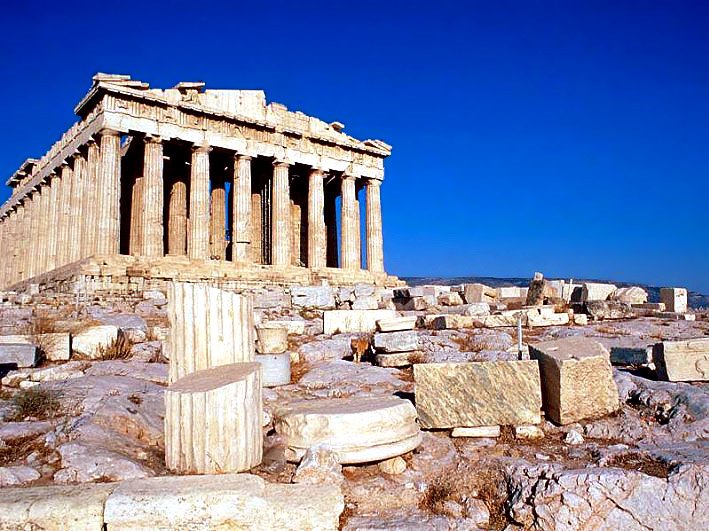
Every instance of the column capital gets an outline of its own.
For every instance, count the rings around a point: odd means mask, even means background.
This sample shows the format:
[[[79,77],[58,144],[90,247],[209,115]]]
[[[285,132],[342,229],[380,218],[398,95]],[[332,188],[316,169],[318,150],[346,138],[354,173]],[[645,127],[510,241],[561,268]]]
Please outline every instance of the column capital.
[[[155,135],[145,135],[143,139],[144,143],[148,144],[151,143],[157,144],[161,144],[163,141],[162,137]]]
[[[65,160],[61,162],[58,166],[59,169],[63,171],[64,168],[69,167],[69,163],[65,158]]]
[[[208,145],[203,145],[193,144],[192,149],[193,152],[198,153],[208,153],[212,151],[212,147]]]
[[[121,133],[119,131],[109,128],[104,128],[99,130],[99,135],[104,136],[120,136]]]
[[[292,165],[292,161],[290,159],[284,158],[286,159],[281,159],[275,158],[273,162],[273,166],[276,167],[281,167],[285,166],[288,167]]]
[[[358,179],[358,176],[346,173],[344,173],[341,175],[341,179],[344,181],[345,180],[352,180],[354,181]]]
[[[374,186],[378,187],[381,186],[382,182],[380,179],[372,178],[365,178],[365,183],[366,181],[367,186]]]
[[[234,160],[238,160],[249,161],[253,159],[253,156],[249,154],[243,153],[235,152],[233,156]]]
[[[320,176],[324,177],[327,175],[327,171],[324,168],[316,166],[312,166],[309,173],[310,176],[320,175]]]

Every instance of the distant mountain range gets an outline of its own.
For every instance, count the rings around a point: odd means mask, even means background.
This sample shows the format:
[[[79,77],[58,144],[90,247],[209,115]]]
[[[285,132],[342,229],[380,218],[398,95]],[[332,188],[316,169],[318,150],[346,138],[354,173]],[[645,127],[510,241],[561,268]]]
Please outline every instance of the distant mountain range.
[[[509,286],[516,286],[525,287],[529,285],[530,278],[508,278],[486,277],[399,277],[412,286],[428,284],[453,285],[465,283],[481,283],[492,287]],[[646,285],[602,280],[582,279],[573,279],[574,283],[591,282],[596,282],[611,283],[621,287],[632,286],[636,285],[645,289],[648,293],[649,302],[659,302],[659,296],[660,288]],[[688,291],[688,306],[695,309],[704,308],[709,308],[709,295],[704,295],[696,292]],[[556,280],[550,277],[549,280]],[[569,279],[563,279],[568,282]]]

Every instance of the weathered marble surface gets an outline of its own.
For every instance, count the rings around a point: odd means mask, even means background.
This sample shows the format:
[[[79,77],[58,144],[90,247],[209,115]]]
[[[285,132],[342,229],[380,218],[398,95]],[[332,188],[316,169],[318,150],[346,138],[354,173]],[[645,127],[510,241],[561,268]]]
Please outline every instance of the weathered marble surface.
[[[425,428],[444,428],[504,425],[535,424],[541,422],[541,388],[537,361],[502,361],[496,362],[414,364],[414,377],[416,385],[416,406],[421,426]]]
[[[27,343],[37,345],[41,350],[48,361],[66,361],[70,359],[71,350],[70,349],[70,333],[45,333],[34,336],[28,335],[20,335],[0,336],[0,344],[11,343]]]
[[[673,381],[709,381],[709,338],[699,338],[685,341],[667,341],[655,344],[653,348],[653,359],[659,377],[664,380]]]
[[[377,324],[379,320],[392,318],[396,316],[395,310],[382,309],[384,310],[333,310],[325,311],[323,315],[325,334],[375,332]]]
[[[377,328],[382,332],[391,332],[409,330],[413,330],[417,321],[417,316],[405,316],[403,317],[395,317],[387,319],[381,319],[377,321]]]
[[[38,351],[35,345],[24,343],[6,343],[0,345],[0,365],[14,365],[20,368],[34,367],[37,363],[38,359]]]
[[[77,354],[85,358],[92,359],[99,359],[102,355],[103,350],[108,347],[117,340],[120,332],[118,327],[113,325],[100,325],[96,326],[92,326],[76,334],[72,338],[72,351]]]
[[[619,406],[618,390],[613,378],[608,350],[598,342],[588,338],[578,337],[570,337],[530,345],[530,358],[539,360],[545,413],[547,417],[560,424],[566,424],[586,418],[602,416],[617,410]]]
[[[389,353],[398,352],[407,352],[416,350],[418,347],[418,337],[416,331],[400,331],[396,332],[378,333],[374,335],[374,348],[379,352]]]
[[[668,312],[683,313],[687,311],[687,290],[684,288],[661,288],[660,293],[660,301],[665,304],[666,309]]]

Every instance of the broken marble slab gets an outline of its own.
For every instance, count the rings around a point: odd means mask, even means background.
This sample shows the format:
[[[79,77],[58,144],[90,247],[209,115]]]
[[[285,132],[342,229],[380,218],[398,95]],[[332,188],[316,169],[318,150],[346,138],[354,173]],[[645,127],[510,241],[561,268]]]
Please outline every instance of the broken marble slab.
[[[452,363],[430,363],[414,365],[416,407],[422,428],[446,428],[503,425],[535,424],[541,422],[541,387],[537,361],[492,361],[486,362]]]
[[[373,342],[375,350],[382,353],[405,352],[415,351],[418,347],[418,334],[414,331],[399,331],[395,332],[378,333],[374,334]]]
[[[544,408],[547,417],[559,424],[569,424],[583,419],[601,417],[617,410],[620,406],[618,390],[613,378],[609,352],[602,344],[592,339],[583,337],[568,337],[562,339],[547,341],[529,345],[530,357],[539,361]]]
[[[584,306],[587,314],[594,320],[626,319],[635,317],[635,313],[630,305],[622,302],[616,301],[595,300],[586,302]]]
[[[466,303],[493,302],[497,301],[497,289],[478,283],[463,284],[463,296]]]
[[[73,336],[72,341],[72,351],[77,354],[85,358],[92,359],[97,359],[101,358],[105,349],[117,340],[120,332],[118,327],[114,325],[100,325],[89,327]]]
[[[709,338],[699,338],[683,341],[665,341],[654,345],[652,354],[656,369],[659,378],[669,381],[709,381]]]
[[[26,368],[36,366],[38,359],[38,349],[35,345],[24,343],[6,343],[0,345],[0,365],[13,365],[19,368]]]
[[[630,304],[633,305],[646,303],[648,298],[648,293],[643,288],[636,286],[626,287],[618,288],[610,294],[609,299]]]
[[[687,313],[687,290],[684,288],[669,288],[660,288],[660,301],[664,303],[668,312],[683,313]]]
[[[396,311],[388,309],[380,309],[378,310],[328,310],[323,313],[323,324],[324,334],[328,335],[342,333],[356,333],[375,332],[377,321],[396,317]]]
[[[406,367],[411,365],[414,363],[420,363],[425,361],[426,357],[422,352],[416,351],[412,352],[380,353],[375,355],[375,364],[381,367]]]
[[[49,333],[33,335],[20,335],[0,336],[0,344],[13,343],[25,343],[37,345],[48,361],[66,361],[70,359],[70,333]]]
[[[412,316],[397,317],[386,319],[381,319],[377,321],[377,328],[382,332],[392,332],[410,330],[414,330],[417,320],[417,316]]]
[[[486,438],[496,438],[500,436],[501,430],[499,425],[495,426],[464,427],[454,427],[450,435],[453,437]]]
[[[275,431],[285,439],[287,447],[286,458],[290,461],[298,462],[310,447],[320,444],[326,444],[338,455],[340,464],[362,463],[387,459],[409,452],[418,446],[422,438],[416,419],[416,410],[410,401],[394,396],[372,396],[367,397],[333,398],[298,401],[281,406],[273,411]]]
[[[582,302],[593,301],[606,301],[610,295],[617,290],[617,286],[611,284],[601,283],[587,282],[582,285]]]

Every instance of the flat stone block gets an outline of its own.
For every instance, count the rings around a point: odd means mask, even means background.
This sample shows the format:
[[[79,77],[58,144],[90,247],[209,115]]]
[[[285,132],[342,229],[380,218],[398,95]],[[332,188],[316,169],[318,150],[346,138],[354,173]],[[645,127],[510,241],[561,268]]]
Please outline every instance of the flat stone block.
[[[404,317],[396,317],[389,319],[382,319],[377,321],[377,328],[382,332],[389,332],[409,330],[414,330],[417,320],[417,316],[406,316]]]
[[[291,292],[292,304],[297,307],[325,309],[331,309],[335,308],[335,291],[332,287],[326,286],[312,286],[308,287],[295,287],[291,288]]]
[[[499,425],[533,424],[541,422],[541,387],[537,361],[500,361],[495,362],[447,363],[431,363],[414,365],[416,405],[421,426],[425,428],[445,428]]]
[[[72,486],[55,486],[20,488],[0,488],[0,529],[30,529],[60,531],[94,531],[103,529],[104,521],[104,505],[110,493],[116,488],[116,484],[87,484]]]
[[[299,461],[310,447],[325,443],[336,453],[341,464],[370,462],[386,459],[409,452],[418,446],[421,436],[416,419],[416,410],[410,401],[393,396],[366,397],[297,401],[278,408],[273,412],[275,430],[285,439],[288,448],[286,457],[290,461]]]
[[[34,344],[38,346],[44,354],[47,360],[52,361],[66,361],[70,359],[70,333],[47,333],[45,334],[39,334],[35,336],[27,335],[20,335],[0,336],[0,344],[13,343],[23,343]]]
[[[583,337],[569,337],[563,339],[548,341],[529,345],[530,357],[539,361],[541,375],[544,410],[548,418],[559,424],[567,424],[588,418],[600,417],[615,411],[619,408],[618,389],[613,379],[609,353],[599,342]]]
[[[523,296],[521,287],[511,286],[504,287],[500,287],[496,288],[497,294],[497,299],[514,298],[520,298]],[[524,295],[526,298],[526,293]]]
[[[660,288],[660,301],[665,304],[667,312],[683,313],[687,312],[687,290],[684,288]]]
[[[643,304],[647,302],[648,294],[645,290],[637,286],[633,286],[631,287],[625,287],[616,289],[610,296],[610,300],[614,300],[634,305],[637,304]]]
[[[101,357],[103,350],[117,340],[119,333],[118,327],[111,325],[100,325],[98,326],[92,326],[73,336],[72,341],[72,350],[77,354],[85,357],[89,359],[97,359]]]
[[[500,436],[500,425],[496,426],[463,427],[457,427],[452,430],[451,436],[454,437],[487,438],[496,438]]]
[[[600,320],[624,319],[636,317],[631,305],[616,301],[603,301],[598,300],[594,301],[589,301],[585,303],[585,307],[586,311],[593,320]]]
[[[381,309],[383,310],[333,310],[325,311],[323,315],[323,320],[324,334],[328,335],[339,333],[356,333],[375,332],[377,321],[392,318],[396,316],[396,312],[393,310]]]
[[[605,301],[613,292],[617,290],[617,286],[612,284],[594,283],[587,282],[582,285],[582,301]]]
[[[414,331],[401,331],[397,332],[376,333],[374,336],[374,347],[377,352],[391,353],[396,352],[407,352],[416,350],[418,347],[418,334]]]
[[[709,337],[684,341],[667,341],[653,345],[653,359],[659,379],[670,381],[709,381]]]
[[[497,290],[488,286],[479,283],[463,284],[463,296],[466,303],[493,302],[497,300]]]
[[[527,326],[534,327],[559,326],[568,324],[570,321],[569,313],[551,313],[551,314],[540,312],[531,311],[527,313]]]
[[[291,374],[291,357],[289,352],[277,354],[256,354],[255,361],[261,364],[262,370],[261,381],[263,387],[272,387],[290,384]]]
[[[145,529],[164,531],[179,529],[198,531],[237,529],[334,530],[338,528],[339,515],[344,510],[344,499],[339,487],[333,485],[271,484],[256,476],[248,474],[222,474],[214,476],[176,476],[127,481],[120,484],[106,501],[105,518],[107,531],[123,531]]]
[[[425,356],[419,352],[398,352],[396,353],[381,353],[375,355],[375,364],[381,367],[394,367],[394,368],[410,366],[418,359],[416,358]]]
[[[275,327],[284,328],[287,330],[288,334],[297,335],[303,335],[305,332],[305,320],[279,320],[277,321],[270,321],[261,325],[267,327],[271,326]]]
[[[34,345],[23,343],[8,343],[4,344],[0,344],[0,365],[14,365],[20,368],[35,367],[38,361],[38,348]]]
[[[461,315],[450,314],[448,315],[440,315],[432,319],[429,326],[435,330],[470,328],[474,327],[477,319],[473,317]]]
[[[446,292],[448,293],[443,293],[437,297],[438,304],[446,306],[459,306],[463,304],[463,300],[459,293],[453,292]]]
[[[650,363],[652,348],[650,347],[613,346],[610,348],[610,359],[612,364],[625,366],[626,365],[645,365]]]
[[[661,303],[646,303],[648,302],[640,304],[632,304],[632,307],[635,308],[648,310],[665,311],[666,307],[664,303],[660,302]]]

